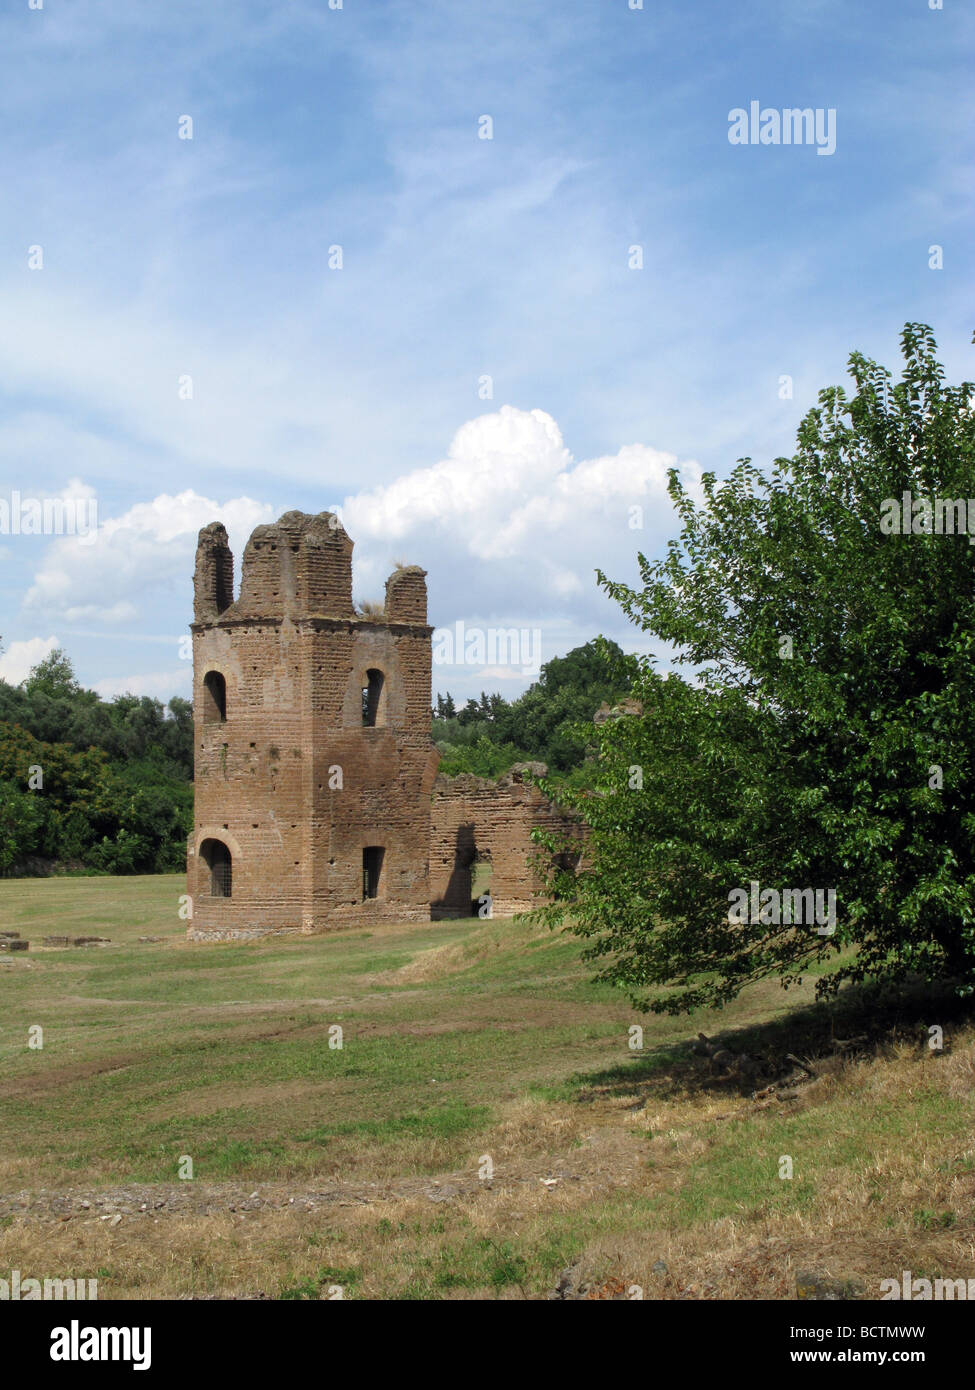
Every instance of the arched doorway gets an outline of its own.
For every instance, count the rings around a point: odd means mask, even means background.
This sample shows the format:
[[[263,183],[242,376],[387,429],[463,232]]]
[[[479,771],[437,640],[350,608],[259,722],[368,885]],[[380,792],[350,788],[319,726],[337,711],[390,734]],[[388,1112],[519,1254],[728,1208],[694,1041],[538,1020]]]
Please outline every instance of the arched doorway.
[[[201,844],[200,855],[209,872],[209,891],[211,897],[230,898],[232,894],[232,857],[229,848],[221,841],[214,839],[206,839]]]

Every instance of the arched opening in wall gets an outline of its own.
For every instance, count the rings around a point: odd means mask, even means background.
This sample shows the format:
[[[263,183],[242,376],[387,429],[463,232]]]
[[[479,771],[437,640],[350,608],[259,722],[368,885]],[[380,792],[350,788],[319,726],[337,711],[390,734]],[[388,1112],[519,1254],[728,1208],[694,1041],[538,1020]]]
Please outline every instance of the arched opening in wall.
[[[575,850],[563,850],[552,855],[551,864],[553,868],[568,874],[574,874],[578,867],[581,860],[581,851]]]
[[[363,848],[362,855],[363,885],[363,901],[377,898],[379,894],[380,882],[385,851],[383,847],[371,846]]]
[[[441,903],[444,917],[465,918],[471,915],[473,874],[476,851],[473,821],[457,825],[449,878],[442,895]],[[446,849],[445,859],[450,854]]]
[[[492,908],[491,885],[493,868],[490,850],[476,850],[470,867],[471,916],[492,917]]]
[[[362,723],[364,727],[382,726],[385,722],[385,700],[384,693],[385,677],[379,669],[370,669],[366,671],[367,684],[362,689]]]
[[[222,722],[226,721],[226,682],[224,676],[216,670],[205,673],[203,684],[204,688],[203,702],[204,700],[203,718],[205,723]]]
[[[223,842],[213,839],[205,839],[201,845],[200,854],[209,873],[209,888],[211,897],[231,898],[232,894],[232,857],[229,849]]]

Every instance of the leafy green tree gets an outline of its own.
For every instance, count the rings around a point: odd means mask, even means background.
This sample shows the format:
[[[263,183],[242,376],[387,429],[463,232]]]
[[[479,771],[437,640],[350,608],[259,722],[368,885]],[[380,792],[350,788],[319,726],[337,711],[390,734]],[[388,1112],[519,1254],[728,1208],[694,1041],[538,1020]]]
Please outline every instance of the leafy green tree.
[[[193,710],[192,701],[173,696],[168,704],[169,718],[164,721],[159,740],[159,747],[172,769],[179,772],[185,779],[193,779]]]
[[[116,873],[155,872],[179,868],[185,857],[185,842],[192,823],[192,786],[174,773],[162,750],[153,750],[147,757],[122,764],[111,763],[102,749],[91,748],[82,753],[65,744],[42,742],[18,726],[0,722],[0,813],[5,827],[0,855],[0,874],[30,854]],[[30,790],[31,779],[39,770],[41,781],[36,790]]]
[[[55,648],[40,662],[34,665],[24,683],[24,688],[29,695],[44,694],[52,698],[75,695],[79,689],[71,661],[62,648]]]
[[[477,700],[471,697],[463,708],[458,713],[457,718],[461,726],[466,726],[471,724],[480,722],[482,717],[480,705]]]
[[[175,696],[169,703],[168,714],[158,699],[123,695],[111,702],[102,701],[96,692],[79,687],[69,659],[58,650],[34,667],[28,679],[17,688],[0,680],[0,721],[16,724],[43,742],[68,744],[81,751],[94,747],[104,750],[112,760],[121,763],[149,756],[162,756],[173,778],[189,780],[193,771],[192,703]]]
[[[456,714],[453,699],[447,695],[433,722],[433,736],[444,757],[442,771],[457,765],[459,770],[473,771],[469,757],[451,755],[485,738],[509,750],[508,759],[498,770],[503,771],[517,760],[542,760],[560,774],[583,768],[591,741],[593,714],[602,703],[613,701],[628,690],[638,668],[636,657],[628,656],[613,642],[589,642],[560,658],[554,658],[541,668],[540,677],[523,695],[509,704],[501,695],[482,692],[479,700],[472,699]]]
[[[593,714],[603,703],[612,702],[628,690],[639,668],[637,659],[624,653],[616,643],[590,641],[560,658],[554,658],[542,666],[538,681],[496,717],[497,738],[518,742],[554,769],[566,770],[581,765],[591,740]]]
[[[11,781],[0,782],[0,874],[6,873],[27,855],[35,855],[41,853],[44,822],[44,805],[41,797]]]
[[[527,755],[513,744],[496,744],[482,731],[475,740],[465,745],[448,745],[443,749],[439,772],[451,777],[467,772],[483,778],[496,778],[506,771],[516,762],[528,760]]]
[[[848,359],[856,393],[830,387],[802,422],[794,457],[778,459],[768,476],[741,459],[725,484],[706,474],[697,504],[672,471],[669,488],[683,528],[659,562],[639,556],[642,589],[597,578],[639,628],[676,648],[678,673],[665,680],[646,659],[633,688],[643,711],[607,720],[598,730],[597,791],[560,792],[590,826],[588,851],[578,874],[555,870],[549,921],[571,919],[606,978],[626,987],[641,1006],[673,1013],[732,1000],[750,981],[777,975],[787,987],[812,968],[828,967],[817,987],[827,995],[847,980],[951,977],[969,994],[975,982],[975,556],[965,535],[936,533],[918,499],[975,499],[975,424],[972,383],[947,386],[929,327],[906,325],[901,380],[857,352]],[[764,890],[835,890],[836,931],[779,920],[769,902],[744,922],[728,920],[732,894],[755,883]],[[908,534],[892,533],[890,519],[908,491]]]

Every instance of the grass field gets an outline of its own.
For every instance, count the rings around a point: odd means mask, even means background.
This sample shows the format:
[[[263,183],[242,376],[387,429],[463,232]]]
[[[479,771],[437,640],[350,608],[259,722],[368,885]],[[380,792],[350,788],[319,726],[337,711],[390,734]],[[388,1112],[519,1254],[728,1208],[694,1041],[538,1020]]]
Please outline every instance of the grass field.
[[[0,1267],[40,1277],[98,1277],[100,1297],[314,1297],[340,1286],[345,1298],[543,1298],[571,1265],[571,1286],[604,1297],[638,1285],[647,1297],[795,1297],[797,1271],[810,1268],[876,1295],[885,1276],[975,1276],[975,1033],[944,1002],[850,1005],[837,1020],[808,1006],[812,991],[757,987],[724,1014],[677,1020],[637,1015],[619,993],[590,982],[576,941],[517,921],[412,924],[254,943],[188,946],[176,910],[182,879],[170,877],[0,881],[0,925],[30,938],[31,951],[0,958]],[[757,1075],[719,1075],[689,1047],[699,1029],[757,1060]],[[813,1060],[814,1077],[750,1098],[789,1069],[787,1051]],[[45,934],[110,936],[108,947],[42,948]],[[927,1047],[927,1024],[946,1027],[943,1051]],[[629,1049],[631,1024],[644,1027],[643,1050]],[[39,1024],[44,1047],[27,1042]]]

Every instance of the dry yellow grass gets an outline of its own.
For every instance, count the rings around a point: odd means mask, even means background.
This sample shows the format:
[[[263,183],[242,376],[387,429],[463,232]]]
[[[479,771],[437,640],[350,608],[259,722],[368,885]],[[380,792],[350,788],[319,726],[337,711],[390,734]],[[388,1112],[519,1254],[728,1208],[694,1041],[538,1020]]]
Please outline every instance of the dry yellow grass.
[[[851,1055],[836,1047],[830,1027],[785,1009],[809,1002],[809,987],[786,999],[771,984],[753,990],[724,1016],[685,1020],[646,1018],[643,1054],[626,1048],[632,1011],[615,993],[588,983],[575,945],[520,923],[413,924],[315,939],[189,949],[170,923],[168,940],[144,946],[136,938],[168,913],[178,882],[102,883],[116,921],[106,951],[46,952],[10,963],[0,975],[4,1085],[0,1139],[0,1267],[39,1277],[97,1277],[102,1297],[321,1297],[335,1285],[354,1298],[543,1298],[570,1267],[573,1296],[624,1297],[636,1285],[650,1298],[792,1298],[800,1268],[859,1285],[868,1297],[906,1268],[923,1277],[975,1276],[975,1030],[926,1004],[895,1018],[864,1013],[867,1041]],[[764,1092],[690,1054],[689,1042],[700,1029],[769,1063],[789,1049],[813,1058],[815,1075]],[[26,932],[48,930],[48,894],[18,886],[16,904]],[[925,1025],[932,1008],[947,1030],[944,1052],[929,1051]],[[48,1030],[43,1053],[25,1051],[26,1026],[41,1020]],[[185,1151],[197,1156],[194,1181],[178,1182],[174,1158]],[[102,914],[89,881],[79,890],[89,921]],[[329,1027],[339,1019],[346,1033],[345,1051],[329,1052]],[[57,913],[70,903],[70,886],[58,885]]]
[[[306,1211],[300,1193],[295,1205],[249,1212],[125,1217],[115,1228],[96,1217],[41,1223],[14,1218],[0,1234],[0,1266],[52,1273],[101,1272],[102,1297],[269,1296],[341,1284],[347,1297],[539,1297],[553,1267],[532,1263],[532,1253],[552,1248],[573,1266],[576,1286],[643,1288],[645,1298],[794,1298],[796,1271],[812,1266],[827,1276],[858,1282],[867,1296],[878,1296],[880,1279],[908,1270],[940,1277],[971,1277],[975,1263],[975,1146],[970,1128],[975,1037],[966,1031],[950,1054],[935,1061],[904,1045],[893,1056],[851,1062],[801,1089],[798,1100],[769,1106],[696,1088],[661,1098],[650,1092],[646,1109],[633,1110],[645,1087],[583,1105],[523,1098],[511,1103],[484,1141],[496,1169],[493,1182],[478,1181],[475,1169],[439,1175],[441,1186],[464,1185],[440,1202],[433,1186],[402,1197],[350,1192],[344,1204]],[[704,1183],[704,1199],[727,1202],[734,1210],[694,1219],[694,1200],[682,1202],[712,1164],[724,1170],[730,1156],[763,1169],[767,1197],[754,1204]],[[805,1168],[812,1185],[807,1202],[775,1206],[779,1153],[774,1130],[815,1116],[793,1147],[797,1182]],[[959,1100],[970,1125],[952,1139],[910,1116],[911,1102],[920,1096]],[[502,1284],[477,1282],[478,1258],[486,1251],[488,1275],[508,1251],[515,1276]],[[830,1150],[843,1135],[860,1144],[862,1162],[830,1162]],[[886,1133],[887,1105],[905,1112],[907,1144]]]

